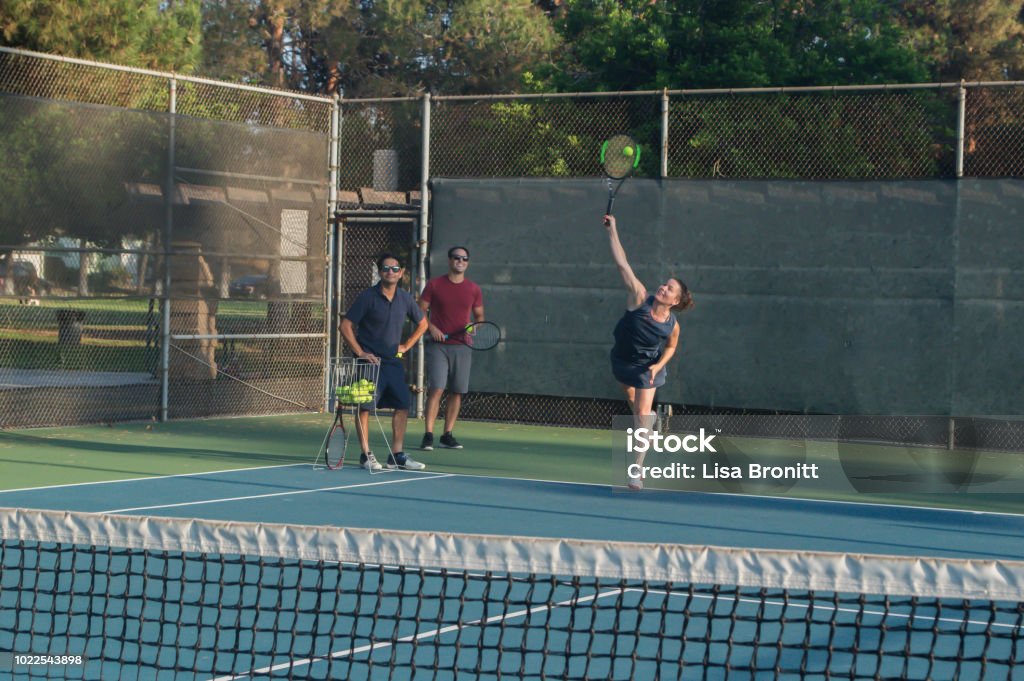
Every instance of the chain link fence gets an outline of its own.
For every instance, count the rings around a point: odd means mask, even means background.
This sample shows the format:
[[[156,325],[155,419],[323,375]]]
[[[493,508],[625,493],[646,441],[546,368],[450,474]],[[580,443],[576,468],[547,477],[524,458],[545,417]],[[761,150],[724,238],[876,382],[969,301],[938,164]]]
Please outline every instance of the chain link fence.
[[[670,101],[668,175],[674,177],[751,179],[774,178],[817,180],[848,179],[901,179],[947,177],[953,175],[955,163],[956,90],[863,91],[688,95]]]
[[[1019,177],[1024,174],[1024,83],[970,83],[962,84],[863,86],[543,95],[463,96],[343,101],[342,166],[341,189],[356,195],[364,188],[414,193],[420,191],[425,107],[429,109],[429,168],[431,177],[466,178],[505,177],[600,177],[596,148],[611,135],[626,131],[640,142],[643,153],[637,177],[825,180],[842,179],[938,179],[958,177]]]
[[[636,175],[649,178],[831,180],[912,180],[966,177],[1019,177],[1024,175],[1024,120],[1019,113],[1024,84],[991,84],[779,89],[474,97],[435,97],[427,99],[363,101],[360,126],[379,121],[381,128],[367,148],[368,137],[350,140],[346,126],[341,147],[343,164],[363,164],[360,178],[343,187],[356,201],[380,176],[381,148],[394,149],[403,169],[391,172],[396,201],[414,209],[424,179],[405,167],[423,163],[419,141],[427,131],[429,176],[453,178],[601,177],[596,151],[602,140],[626,130],[639,141],[644,152]],[[1020,449],[1024,436],[1014,421],[881,416],[843,421],[833,437],[941,446]],[[553,395],[471,393],[462,403],[463,418],[542,424],[606,427],[612,417],[626,411],[621,401]],[[720,406],[659,404],[663,414],[732,414],[785,423],[788,415],[777,411]],[[373,156],[377,173],[366,165]]]
[[[612,134],[627,131],[641,142],[640,177],[822,180],[984,177],[1019,178],[1024,169],[1024,83],[989,83],[855,87],[340,100],[227,84],[0,49],[0,151],[8,161],[0,176],[0,426],[11,426],[318,409],[323,403],[324,368],[334,327],[329,310],[340,312],[374,279],[373,261],[384,250],[397,252],[411,264],[410,290],[422,284],[429,240],[420,230],[431,197],[422,195],[428,178],[600,177],[596,148]],[[471,394],[462,407],[466,418],[603,427],[625,407],[618,401],[560,395]],[[1000,424],[955,421],[938,431],[1012,444],[1020,439]],[[336,268],[327,276],[329,224],[341,225]],[[729,408],[662,404],[665,413],[730,412]],[[337,136],[337,162],[328,159],[332,133]]]
[[[964,175],[975,177],[1024,177],[1024,109],[1024,84],[991,84],[991,86],[970,88],[965,98],[963,154],[964,158]]]
[[[5,161],[0,180],[0,427],[33,426],[321,409],[327,339],[325,305],[326,229],[330,182],[328,156],[334,102],[329,99],[219,83],[4,49],[0,53],[0,149]]]
[[[419,202],[418,196],[409,197],[408,192],[419,192],[421,184],[423,106],[422,100],[410,98],[395,98],[379,100],[344,100],[340,103],[341,123],[340,135],[341,161],[339,171],[339,207],[360,209],[394,207],[406,208]]]
[[[439,177],[578,177],[599,174],[596,152],[602,141],[624,130],[629,130],[640,142],[643,149],[658,149],[660,100],[652,97],[604,97],[579,95],[570,97],[493,98],[489,99],[437,98],[431,109],[430,159],[431,175]],[[641,157],[641,175],[656,175],[660,157],[656,153]]]

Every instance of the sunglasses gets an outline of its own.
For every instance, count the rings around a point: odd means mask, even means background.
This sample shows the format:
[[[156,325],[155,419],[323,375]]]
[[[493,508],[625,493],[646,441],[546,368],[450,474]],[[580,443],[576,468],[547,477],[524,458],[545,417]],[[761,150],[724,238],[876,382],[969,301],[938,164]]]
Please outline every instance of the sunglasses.
[[[460,261],[467,261],[468,263],[469,257],[470,256],[465,256],[455,255],[449,257],[453,260]]]
[[[401,271],[402,267],[397,265],[395,266],[385,266],[380,267],[381,272],[388,272],[397,273]]]

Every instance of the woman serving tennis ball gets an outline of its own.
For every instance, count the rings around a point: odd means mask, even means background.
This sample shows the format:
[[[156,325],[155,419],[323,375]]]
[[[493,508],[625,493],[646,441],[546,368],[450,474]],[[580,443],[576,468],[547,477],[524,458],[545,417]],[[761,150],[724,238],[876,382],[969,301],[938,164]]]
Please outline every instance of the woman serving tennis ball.
[[[628,261],[617,232],[616,218],[606,214],[604,223],[609,235],[612,256],[628,292],[626,311],[614,329],[615,342],[611,352],[612,373],[623,389],[633,414],[636,427],[651,427],[654,420],[652,409],[657,388],[665,384],[665,367],[675,354],[679,336],[679,327],[673,312],[691,309],[694,305],[693,297],[684,282],[676,277],[670,277],[651,294],[636,277]],[[638,488],[643,485],[638,481],[630,480],[630,487]]]

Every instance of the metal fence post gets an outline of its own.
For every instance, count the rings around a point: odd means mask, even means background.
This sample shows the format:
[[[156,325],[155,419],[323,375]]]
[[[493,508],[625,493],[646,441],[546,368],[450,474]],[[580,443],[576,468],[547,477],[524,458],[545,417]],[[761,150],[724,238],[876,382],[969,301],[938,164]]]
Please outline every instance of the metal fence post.
[[[661,161],[660,168],[660,178],[668,178],[668,151],[669,129],[669,101],[668,88],[662,90],[661,101],[661,146],[660,157]]]
[[[177,84],[176,78],[172,76],[169,81],[169,107],[168,154],[167,174],[164,189],[165,219],[163,237],[164,268],[163,287],[161,294],[162,309],[160,371],[161,391],[160,422],[168,421],[169,400],[169,372],[171,333],[170,312],[171,264],[170,260],[173,225],[173,209],[175,185],[175,127]]]
[[[325,232],[326,248],[324,313],[325,317],[324,372],[323,376],[324,400],[323,407],[326,412],[330,406],[330,361],[335,347],[336,321],[334,298],[335,289],[334,284],[335,269],[340,266],[340,259],[335,258],[335,248],[334,227],[337,208],[340,141],[340,97],[336,94],[332,103],[328,154],[329,164],[329,177],[327,223]]]
[[[417,294],[421,293],[427,282],[427,270],[429,223],[429,188],[430,166],[430,129],[431,97],[429,92],[424,94],[422,121],[421,197],[418,245],[418,271]],[[416,386],[417,390],[416,407],[416,418],[422,418],[424,414],[424,387],[425,371],[424,342],[422,336],[418,343],[416,366]]]
[[[965,82],[961,80],[958,90],[957,142],[956,143],[956,176],[958,179],[963,177],[965,132],[966,92]]]
[[[955,341],[958,330],[956,314],[959,283],[959,228],[961,217],[961,192],[960,181],[964,176],[966,93],[965,81],[961,80],[958,89],[957,135],[955,157],[955,202],[952,270],[953,281],[951,333]],[[950,353],[949,364],[950,412],[947,427],[947,449],[952,450],[956,448],[956,394],[958,377],[955,357]]]

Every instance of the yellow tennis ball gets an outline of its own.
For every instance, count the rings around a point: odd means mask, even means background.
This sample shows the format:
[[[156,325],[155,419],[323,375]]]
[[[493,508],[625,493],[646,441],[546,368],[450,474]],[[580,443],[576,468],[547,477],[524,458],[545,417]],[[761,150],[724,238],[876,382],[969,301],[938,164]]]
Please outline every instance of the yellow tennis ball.
[[[630,146],[627,146],[623,148],[623,154],[628,157],[632,157],[633,156],[635,152],[634,148]]]

